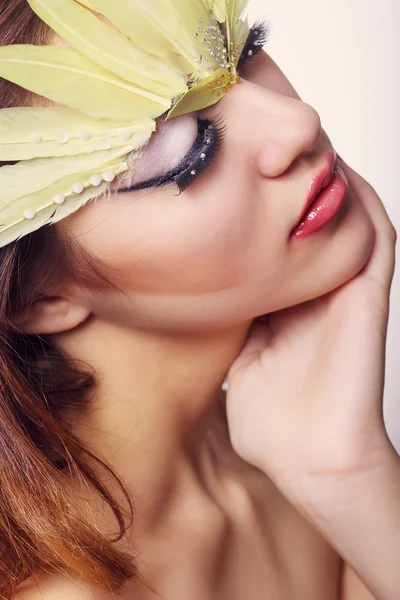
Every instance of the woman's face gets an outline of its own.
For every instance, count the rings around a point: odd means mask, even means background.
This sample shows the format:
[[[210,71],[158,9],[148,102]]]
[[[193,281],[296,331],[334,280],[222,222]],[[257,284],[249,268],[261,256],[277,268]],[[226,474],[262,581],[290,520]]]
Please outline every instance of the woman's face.
[[[60,223],[83,247],[107,266],[107,276],[123,293],[73,285],[71,293],[100,317],[136,327],[166,332],[216,329],[231,326],[263,314],[294,305],[327,293],[350,279],[360,271],[370,254],[374,240],[372,224],[359,199],[349,190],[344,205],[331,221],[308,237],[293,239],[290,235],[302,212],[312,179],[325,165],[332,146],[321,126],[319,115],[311,106],[299,100],[293,89],[268,55],[263,52],[241,69],[242,81],[215,105],[199,113],[183,116],[162,124],[146,148],[139,153],[132,172],[112,184],[114,190],[145,181],[171,170],[187,153],[197,137],[197,117],[222,117],[226,130],[224,142],[213,163],[180,196],[175,185],[114,194],[88,204]]]

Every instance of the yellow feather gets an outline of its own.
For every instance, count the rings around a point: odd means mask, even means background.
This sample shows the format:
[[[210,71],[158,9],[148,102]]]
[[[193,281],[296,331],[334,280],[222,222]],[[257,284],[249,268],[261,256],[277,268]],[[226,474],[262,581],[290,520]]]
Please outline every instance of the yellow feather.
[[[194,60],[199,55],[194,34],[197,29],[192,31],[181,26],[178,14],[173,9],[171,3],[165,0],[91,0],[92,7],[112,22],[118,29],[124,33],[138,46],[145,51],[157,57],[183,74],[189,74],[198,69],[198,63]]]
[[[67,195],[64,205],[59,205],[67,209],[72,199],[76,199],[80,194],[74,194],[71,190],[73,184],[77,183],[77,174],[74,173],[63,176],[61,176],[50,184],[37,191],[13,200],[12,205],[9,204],[2,208],[1,219],[1,226],[8,227],[14,223],[16,214],[19,213],[21,220],[23,217],[23,211],[27,206],[39,212],[51,206],[55,209],[59,206],[53,203],[53,196],[57,194],[62,193]],[[107,167],[107,170],[111,170],[117,174],[119,174],[127,170],[128,166],[126,162],[119,162],[118,160],[110,163]],[[79,173],[79,182],[85,185],[93,174],[92,169]],[[88,184],[86,188],[93,187]]]
[[[33,10],[72,47],[23,45],[0,46],[0,76],[56,103],[54,107],[5,109],[0,111],[0,160],[21,162],[0,168],[0,248],[46,224],[58,222],[106,190],[108,184],[104,182],[96,186],[90,175],[102,175],[108,169],[120,174],[130,168],[127,156],[148,142],[155,128],[155,119],[165,113],[170,118],[203,109],[216,103],[236,82],[236,65],[249,29],[244,13],[249,0],[28,0]],[[224,22],[228,49],[235,45],[233,65],[225,65],[228,54],[222,50],[227,45],[220,28]],[[79,182],[86,188],[81,194],[72,193],[72,185]],[[59,205],[53,202],[55,193],[66,195],[65,202]],[[24,212],[27,208],[37,212],[33,219],[27,218]],[[132,136],[126,141],[127,130]]]
[[[55,4],[53,0],[27,0],[37,15],[74,48],[78,50],[88,58],[102,67],[114,73],[123,79],[154,93],[171,98],[186,91],[186,82],[184,77],[171,68],[169,69],[164,63],[135,46],[128,38],[102,21],[89,11],[71,0],[64,0]]]
[[[44,159],[38,158],[27,161],[22,161],[14,165],[1,166],[0,210],[2,211],[7,205],[12,203],[19,198],[37,193],[64,177],[73,175],[77,183],[87,173],[100,174],[109,169],[111,165],[120,160],[135,149],[133,145],[127,143],[126,146],[112,151],[102,151],[86,155],[80,155],[72,157],[50,158]],[[58,190],[64,193],[65,190]]]
[[[209,10],[211,10],[217,19],[220,23],[224,23],[226,19],[226,0],[204,0],[205,3]]]
[[[143,117],[157,117],[171,105],[171,100],[154,94],[125,81],[100,67],[83,56],[77,51],[65,48],[52,46],[11,45],[0,47],[0,76],[55,102],[81,111],[85,114],[96,118],[123,119],[137,119]]]
[[[231,73],[226,69],[220,69],[196,85],[179,100],[169,112],[167,116],[167,120],[180,116],[189,112],[201,110],[216,103],[229,91],[232,81],[230,83]]]
[[[90,9],[94,9],[93,8],[91,4],[90,0],[77,0],[78,3],[85,6]]]
[[[93,119],[75,111],[61,107],[24,107],[0,110],[0,161],[9,161],[28,160],[33,158],[70,156],[89,153],[101,150],[103,143],[110,140],[112,148],[125,146],[128,142],[138,148],[143,139],[143,134],[150,134],[155,131],[156,125],[154,120],[149,118],[137,121],[113,121],[105,119]]]
[[[10,243],[17,240],[26,235],[33,232],[46,225],[50,225],[75,212],[90,200],[93,200],[105,192],[109,184],[104,181],[99,187],[87,189],[79,195],[74,198],[67,201],[62,206],[53,205],[36,214],[35,218],[30,220],[24,218],[16,221],[13,225],[2,229],[0,225],[0,248],[5,246]],[[29,198],[25,204],[29,206]]]

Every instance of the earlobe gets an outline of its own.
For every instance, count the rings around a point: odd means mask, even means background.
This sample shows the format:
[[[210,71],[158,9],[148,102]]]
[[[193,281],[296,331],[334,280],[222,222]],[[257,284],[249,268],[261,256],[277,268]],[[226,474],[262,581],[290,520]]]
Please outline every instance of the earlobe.
[[[23,314],[19,315],[13,319],[14,324],[24,333],[41,335],[61,333],[72,329],[84,322],[90,314],[90,309],[67,299],[59,297],[50,297],[50,298],[39,300],[25,310]]]

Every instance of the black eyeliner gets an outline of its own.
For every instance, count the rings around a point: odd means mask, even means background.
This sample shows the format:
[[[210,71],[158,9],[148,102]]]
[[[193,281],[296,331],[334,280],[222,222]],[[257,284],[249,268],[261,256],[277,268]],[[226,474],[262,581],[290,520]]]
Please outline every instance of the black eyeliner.
[[[126,188],[117,189],[118,193],[135,191],[152,188],[158,188],[172,184],[176,184],[180,193],[187,189],[206,168],[212,164],[222,145],[225,134],[225,128],[222,118],[206,119],[198,117],[198,134],[193,145],[187,154],[175,168],[164,174]],[[269,39],[271,31],[270,23],[266,21],[257,21],[250,29],[247,40],[238,63],[238,68],[254,58],[263,48]]]
[[[189,187],[194,181],[213,161],[222,145],[225,132],[225,128],[221,117],[217,117],[213,119],[206,119],[198,117],[198,133],[195,142],[187,154],[178,165],[165,174],[150,179],[126,188],[121,188],[116,191],[121,192],[128,192],[152,188],[158,188],[175,183],[178,187],[180,193]]]

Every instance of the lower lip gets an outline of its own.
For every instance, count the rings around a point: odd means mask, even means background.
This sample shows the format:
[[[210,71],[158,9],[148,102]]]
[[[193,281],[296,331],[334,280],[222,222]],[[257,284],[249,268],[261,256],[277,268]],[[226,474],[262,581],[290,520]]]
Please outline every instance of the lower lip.
[[[348,189],[348,182],[346,176],[340,167],[337,165],[334,176],[330,183],[317,197],[298,226],[292,232],[290,239],[301,238],[308,236],[325,225],[338,213],[344,202]]]

